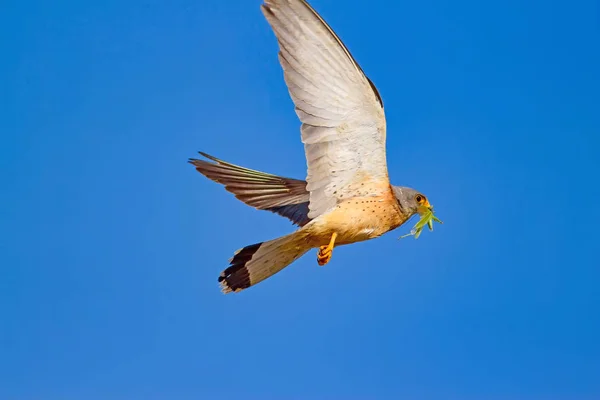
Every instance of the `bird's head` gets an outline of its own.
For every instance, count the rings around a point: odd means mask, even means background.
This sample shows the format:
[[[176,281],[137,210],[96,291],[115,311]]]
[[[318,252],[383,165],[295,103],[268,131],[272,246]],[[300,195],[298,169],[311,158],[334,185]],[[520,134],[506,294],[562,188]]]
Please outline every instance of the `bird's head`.
[[[417,213],[422,215],[433,210],[432,206],[425,195],[411,188],[405,187],[394,186],[393,190],[400,207],[404,214],[410,217]]]
[[[433,220],[439,223],[443,223],[433,214],[433,207],[429,202],[426,196],[419,192],[411,188],[403,187],[393,187],[394,194],[402,211],[406,216],[407,220],[414,215],[418,213],[421,218],[413,228],[410,233],[401,237],[413,236],[418,238],[426,224],[429,228],[429,230],[433,230]]]

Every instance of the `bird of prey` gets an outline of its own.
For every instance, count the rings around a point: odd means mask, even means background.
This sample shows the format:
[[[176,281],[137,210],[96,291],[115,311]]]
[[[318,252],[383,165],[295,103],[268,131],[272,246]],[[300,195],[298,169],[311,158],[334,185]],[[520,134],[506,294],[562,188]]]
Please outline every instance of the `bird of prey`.
[[[197,170],[210,179],[222,184],[241,201],[257,209],[271,211],[289,219],[300,228],[294,232],[270,241],[253,244],[238,250],[230,260],[230,265],[220,275],[218,280],[224,293],[242,291],[276,274],[313,248],[318,248],[317,261],[320,266],[327,264],[331,258],[334,247],[372,239],[399,227],[415,214],[432,213],[432,208],[426,196],[411,188],[390,185],[386,157],[386,123],[382,100],[375,86],[368,78],[340,39],[319,14],[304,0],[266,0],[261,9],[276,37],[279,47],[279,61],[283,69],[285,81],[301,124],[301,138],[304,145],[307,167],[306,180],[286,178],[241,167],[201,152],[205,159],[189,159]]]

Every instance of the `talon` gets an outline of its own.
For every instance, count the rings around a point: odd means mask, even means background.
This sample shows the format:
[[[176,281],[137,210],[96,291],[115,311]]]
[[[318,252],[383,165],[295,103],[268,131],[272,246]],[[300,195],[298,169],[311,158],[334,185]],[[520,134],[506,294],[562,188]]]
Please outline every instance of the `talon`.
[[[328,263],[332,256],[332,250],[327,247],[329,246],[321,246],[317,255],[317,260],[319,265],[322,266]]]
[[[317,261],[319,266],[323,266],[329,262],[332,256],[332,253],[336,237],[337,237],[337,233],[333,232],[331,239],[329,244],[325,246],[321,246],[317,255]]]

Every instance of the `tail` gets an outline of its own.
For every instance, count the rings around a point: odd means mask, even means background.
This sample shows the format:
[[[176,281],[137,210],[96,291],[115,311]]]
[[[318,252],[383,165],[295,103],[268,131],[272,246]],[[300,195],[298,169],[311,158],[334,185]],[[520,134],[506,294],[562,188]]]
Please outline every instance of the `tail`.
[[[302,256],[311,248],[304,239],[303,235],[297,231],[293,233],[270,241],[259,243],[247,246],[237,251],[230,261],[230,266],[223,271],[219,277],[222,292],[226,294],[232,292],[239,292],[264,280],[280,271]]]

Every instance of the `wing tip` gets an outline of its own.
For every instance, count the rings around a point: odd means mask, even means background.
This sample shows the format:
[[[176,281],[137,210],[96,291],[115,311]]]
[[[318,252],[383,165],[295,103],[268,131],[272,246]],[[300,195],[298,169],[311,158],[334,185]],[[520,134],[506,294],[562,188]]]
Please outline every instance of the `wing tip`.
[[[221,160],[209,154],[202,151],[198,151],[198,155],[199,154],[205,158],[213,162],[213,163],[208,162],[208,161],[195,158],[188,158],[188,163],[189,163],[197,167],[200,167],[204,165],[202,164],[214,165],[218,164],[222,164],[225,163]]]
[[[261,11],[262,9],[263,14],[267,14],[273,15],[273,12],[271,8],[267,3],[264,3],[260,5]]]
[[[202,151],[198,151],[198,153],[204,157],[213,161],[218,162],[219,160],[215,157],[209,154]]]
[[[196,168],[200,168],[205,164],[210,164],[210,163],[204,160],[202,160],[194,158],[189,158],[188,161],[188,163],[192,165]]]

